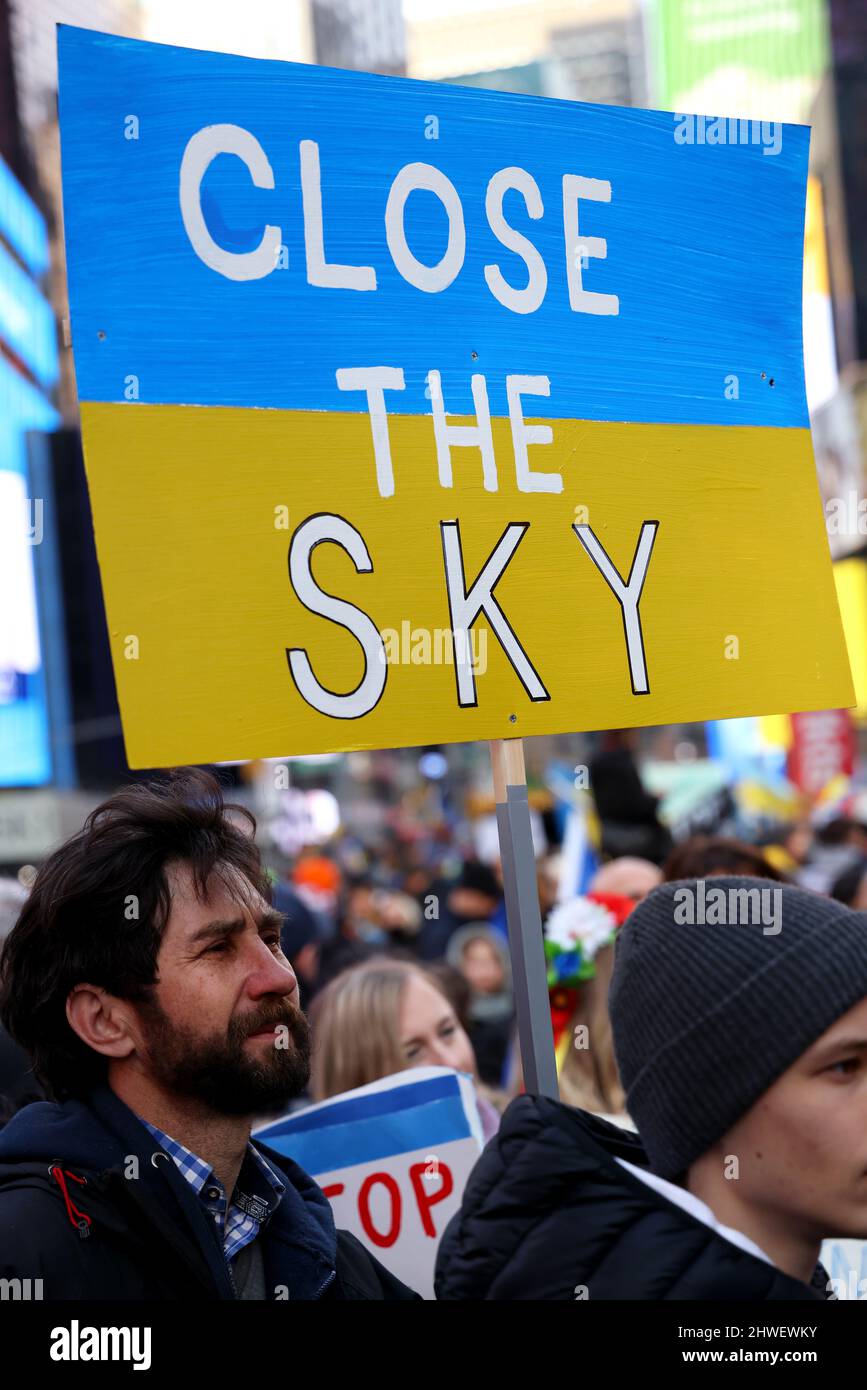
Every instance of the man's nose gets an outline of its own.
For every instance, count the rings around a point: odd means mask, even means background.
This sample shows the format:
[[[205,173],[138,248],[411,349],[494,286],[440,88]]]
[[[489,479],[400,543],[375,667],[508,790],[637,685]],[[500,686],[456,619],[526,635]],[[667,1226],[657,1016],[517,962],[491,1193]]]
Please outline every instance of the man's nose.
[[[297,995],[298,983],[294,970],[285,957],[275,955],[272,949],[261,938],[256,944],[255,963],[248,980],[247,991],[251,998],[259,998],[266,995],[274,995],[287,996],[293,994]]]

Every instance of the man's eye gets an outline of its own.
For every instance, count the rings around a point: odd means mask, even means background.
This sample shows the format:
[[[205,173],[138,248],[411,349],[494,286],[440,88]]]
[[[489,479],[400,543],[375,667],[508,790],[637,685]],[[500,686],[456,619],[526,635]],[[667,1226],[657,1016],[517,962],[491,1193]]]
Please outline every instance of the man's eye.
[[[449,1025],[440,1030],[440,1036],[444,1038],[450,1036],[454,1034],[456,1030],[454,1025]]]
[[[854,1057],[839,1061],[831,1066],[828,1070],[838,1075],[850,1075],[859,1068],[860,1059]]]
[[[224,941],[221,941],[208,948],[203,954],[208,955],[218,953],[225,953],[229,948],[228,943]]]
[[[269,938],[263,938],[271,949],[276,949],[279,953],[281,950],[281,937],[277,935]]]

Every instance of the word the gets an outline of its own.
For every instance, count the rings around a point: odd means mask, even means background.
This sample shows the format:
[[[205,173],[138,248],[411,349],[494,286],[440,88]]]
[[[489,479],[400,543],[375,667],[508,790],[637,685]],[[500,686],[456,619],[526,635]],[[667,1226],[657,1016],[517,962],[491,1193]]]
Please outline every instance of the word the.
[[[478,449],[481,455],[484,490],[497,493],[499,487],[486,379],[482,373],[471,376],[471,387],[478,423],[473,426],[449,424],[443,400],[440,371],[431,369],[426,377],[429,396],[440,487],[453,488],[451,451],[453,447]],[[554,431],[547,425],[528,425],[524,420],[522,399],[524,395],[550,396],[550,379],[546,376],[506,375],[506,385],[517,486],[520,492],[562,494],[564,484],[560,473],[543,473],[529,469],[528,445],[551,445]],[[388,366],[337,368],[336,381],[340,391],[365,391],[372,432],[378,491],[381,497],[392,497],[395,489],[384,390],[401,391],[405,389],[403,368]]]

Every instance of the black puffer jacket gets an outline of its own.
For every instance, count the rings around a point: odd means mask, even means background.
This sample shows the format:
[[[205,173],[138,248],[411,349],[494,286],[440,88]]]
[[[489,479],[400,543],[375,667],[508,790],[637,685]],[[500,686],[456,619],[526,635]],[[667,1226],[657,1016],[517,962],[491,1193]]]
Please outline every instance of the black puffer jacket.
[[[811,1287],[739,1248],[619,1165],[616,1157],[646,1169],[647,1159],[638,1136],[590,1114],[544,1098],[523,1096],[513,1101],[470,1177],[460,1211],[448,1225],[439,1249],[435,1288],[439,1300],[550,1300],[599,1299],[796,1300],[825,1299],[828,1274],[818,1265]]]

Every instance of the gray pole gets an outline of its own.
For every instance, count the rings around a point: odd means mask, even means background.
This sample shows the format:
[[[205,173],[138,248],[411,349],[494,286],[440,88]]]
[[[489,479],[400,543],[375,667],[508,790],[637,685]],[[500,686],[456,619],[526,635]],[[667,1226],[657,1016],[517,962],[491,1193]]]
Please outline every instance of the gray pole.
[[[490,741],[496,808],[518,1028],[525,1090],[530,1094],[559,1098],[537,883],[535,856],[532,838],[522,739]]]

